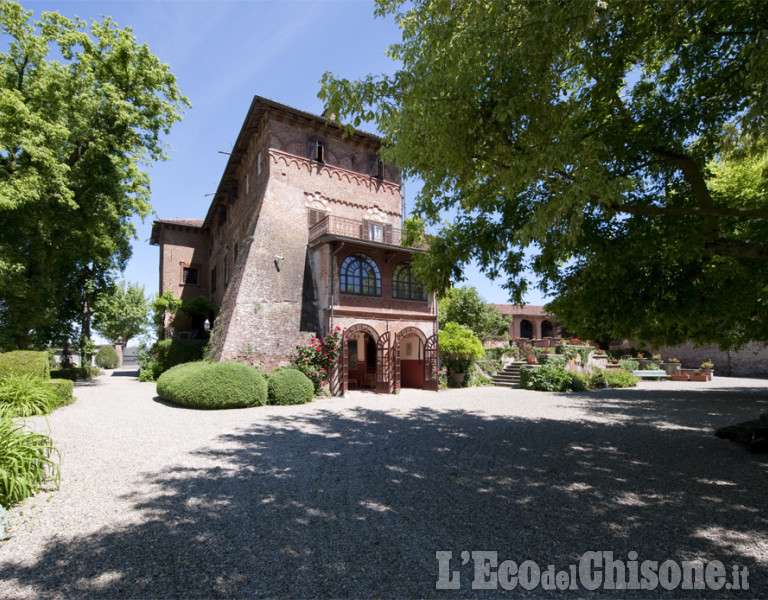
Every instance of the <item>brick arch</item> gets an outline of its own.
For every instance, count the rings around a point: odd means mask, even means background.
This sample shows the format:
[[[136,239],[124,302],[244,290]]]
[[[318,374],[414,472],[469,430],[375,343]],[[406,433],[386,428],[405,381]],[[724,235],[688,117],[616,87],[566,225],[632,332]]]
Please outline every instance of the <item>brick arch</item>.
[[[373,340],[374,344],[378,344],[381,337],[374,328],[366,324],[360,323],[351,326],[344,330],[342,338],[342,346],[341,377],[342,393],[345,393],[349,388],[350,377],[349,364],[348,341],[353,334],[362,333],[368,334]],[[357,380],[354,380],[355,387],[361,388],[364,383]],[[373,374],[375,379],[380,369],[377,359],[376,364],[377,371]]]
[[[397,333],[397,343],[399,346],[400,340],[408,335],[416,334],[419,338],[422,343],[426,344],[427,338],[426,334],[420,329],[416,327],[406,327]]]
[[[374,328],[367,324],[359,323],[361,324],[356,324],[344,330],[344,341],[347,341],[349,334],[355,334],[361,332],[367,333],[373,337],[374,341],[378,341],[379,335]]]
[[[426,389],[425,373],[427,337],[425,333],[419,328],[410,326],[403,329],[397,333],[395,347],[395,371],[397,375],[396,381],[396,385],[398,389],[402,386],[420,389]],[[401,344],[403,339],[412,335],[416,336],[419,340],[422,346],[421,358],[418,352],[415,359],[407,359],[401,355]]]

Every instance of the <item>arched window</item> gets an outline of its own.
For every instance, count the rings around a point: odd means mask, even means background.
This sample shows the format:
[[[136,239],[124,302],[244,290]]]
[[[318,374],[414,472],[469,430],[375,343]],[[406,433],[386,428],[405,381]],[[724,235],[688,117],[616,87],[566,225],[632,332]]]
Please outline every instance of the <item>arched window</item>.
[[[426,300],[426,293],[424,285],[414,276],[410,262],[405,262],[398,265],[394,270],[393,283],[393,298],[409,300]]]
[[[541,323],[541,334],[543,338],[549,337],[553,337],[553,324],[549,321],[546,320]]]
[[[362,254],[353,254],[344,259],[341,266],[340,273],[340,289],[341,293],[350,294],[356,294],[370,296],[381,296],[381,278],[379,269],[374,261],[367,256]]]
[[[522,320],[520,324],[520,336],[523,338],[532,338],[534,334],[533,333],[533,326],[531,322],[527,320]]]

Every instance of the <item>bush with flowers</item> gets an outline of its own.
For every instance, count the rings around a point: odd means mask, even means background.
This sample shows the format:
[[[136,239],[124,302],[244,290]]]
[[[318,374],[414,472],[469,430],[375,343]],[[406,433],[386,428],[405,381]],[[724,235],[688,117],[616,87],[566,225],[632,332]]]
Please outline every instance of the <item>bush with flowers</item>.
[[[338,326],[323,338],[312,338],[308,344],[298,345],[290,360],[291,364],[298,370],[305,374],[313,383],[316,395],[329,388],[329,376],[340,360],[342,332]]]

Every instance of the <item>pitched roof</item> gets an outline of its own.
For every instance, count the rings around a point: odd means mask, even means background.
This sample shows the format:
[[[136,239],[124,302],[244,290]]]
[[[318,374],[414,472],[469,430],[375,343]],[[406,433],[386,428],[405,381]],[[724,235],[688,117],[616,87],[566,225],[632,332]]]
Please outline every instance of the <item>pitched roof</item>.
[[[155,223],[179,225],[193,227],[202,227],[204,222],[202,219],[158,219],[153,222]]]
[[[490,304],[505,315],[544,316],[554,317],[553,314],[546,310],[544,306],[534,305],[525,305],[499,304]]]

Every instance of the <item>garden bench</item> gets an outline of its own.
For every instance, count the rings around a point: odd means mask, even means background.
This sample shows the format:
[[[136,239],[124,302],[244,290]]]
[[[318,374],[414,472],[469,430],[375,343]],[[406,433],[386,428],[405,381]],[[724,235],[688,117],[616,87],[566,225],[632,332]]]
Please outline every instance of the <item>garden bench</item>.
[[[670,378],[670,376],[665,370],[662,369],[658,370],[633,370],[632,373],[636,376],[642,378]]]

